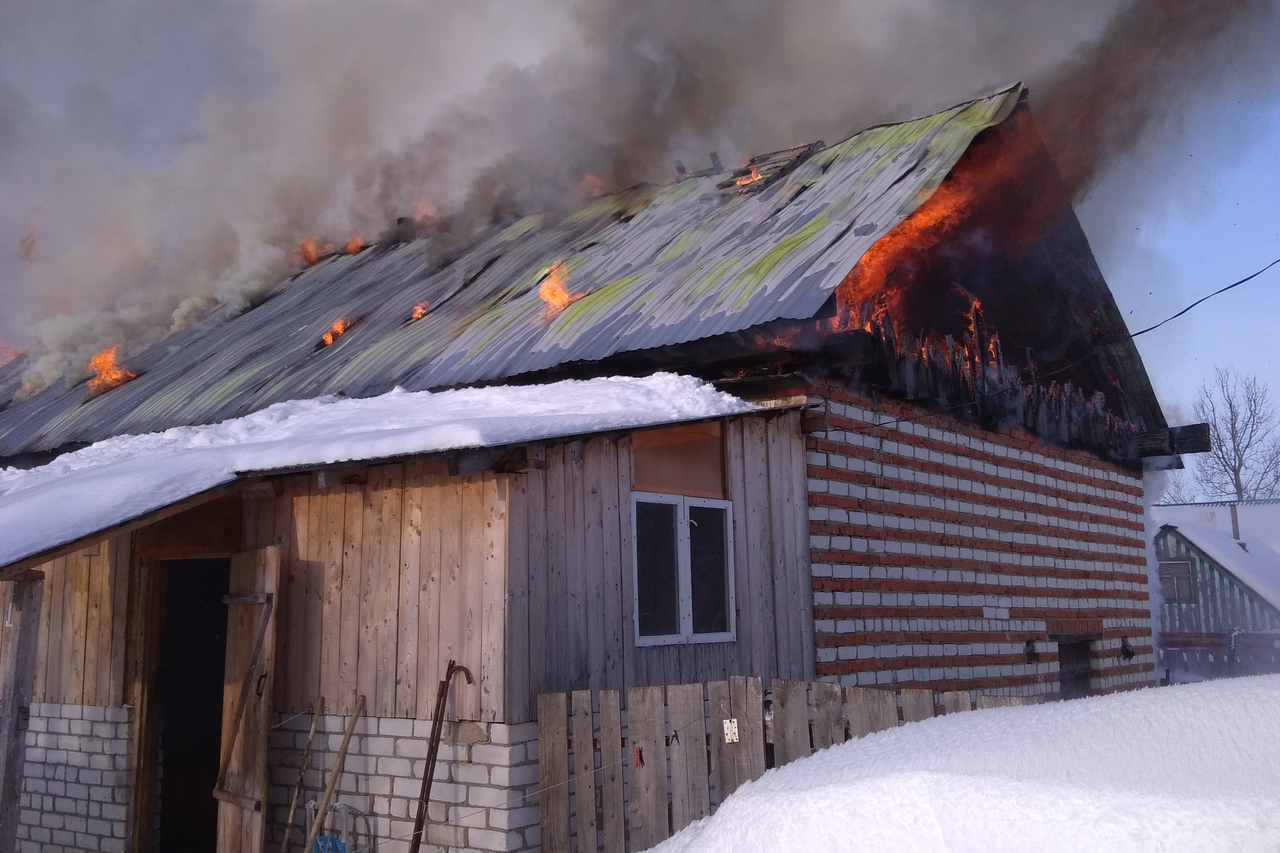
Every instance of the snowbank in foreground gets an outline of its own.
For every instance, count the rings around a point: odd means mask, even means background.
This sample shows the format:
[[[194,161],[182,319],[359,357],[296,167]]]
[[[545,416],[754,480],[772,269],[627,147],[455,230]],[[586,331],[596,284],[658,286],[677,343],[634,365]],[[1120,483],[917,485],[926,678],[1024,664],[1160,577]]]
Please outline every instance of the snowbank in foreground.
[[[771,772],[740,789],[713,815],[653,849],[662,853],[743,853],[757,851],[1280,851],[1280,675],[1155,689],[1039,706],[987,710],[944,717],[861,738]]]
[[[399,389],[371,399],[323,398],[282,403],[244,417],[210,425],[174,428],[162,433],[110,438],[31,470],[0,469],[0,566],[91,534],[234,480],[240,474],[477,447],[491,447],[558,437],[700,419],[749,411],[752,406],[695,378],[661,373],[645,378],[614,377],[536,385],[409,393]]]

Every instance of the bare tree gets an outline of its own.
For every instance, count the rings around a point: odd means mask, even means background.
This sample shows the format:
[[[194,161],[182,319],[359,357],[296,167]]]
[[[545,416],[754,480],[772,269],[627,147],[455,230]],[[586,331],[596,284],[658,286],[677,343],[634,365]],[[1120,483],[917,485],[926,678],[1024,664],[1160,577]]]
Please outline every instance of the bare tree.
[[[1216,368],[1213,381],[1201,385],[1194,409],[1196,417],[1210,425],[1213,449],[1197,460],[1197,479],[1204,493],[1210,497],[1244,499],[1276,497],[1280,492],[1280,427],[1268,387],[1254,376],[1242,375],[1229,368]]]
[[[1161,504],[1183,504],[1196,502],[1199,498],[1198,491],[1195,484],[1192,480],[1189,471],[1184,469],[1167,471],[1166,486],[1159,498]]]

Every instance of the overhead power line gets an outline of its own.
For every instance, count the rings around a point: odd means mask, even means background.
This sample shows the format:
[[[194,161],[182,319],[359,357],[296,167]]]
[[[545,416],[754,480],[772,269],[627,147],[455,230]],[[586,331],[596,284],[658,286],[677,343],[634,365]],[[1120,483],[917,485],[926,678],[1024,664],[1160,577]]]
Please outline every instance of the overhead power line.
[[[1171,321],[1185,314],[1206,301],[1216,296],[1250,281],[1280,263],[1280,257],[1255,272],[1197,300],[1171,316],[1149,327],[1133,333],[1129,337],[1134,338],[1158,328]]]

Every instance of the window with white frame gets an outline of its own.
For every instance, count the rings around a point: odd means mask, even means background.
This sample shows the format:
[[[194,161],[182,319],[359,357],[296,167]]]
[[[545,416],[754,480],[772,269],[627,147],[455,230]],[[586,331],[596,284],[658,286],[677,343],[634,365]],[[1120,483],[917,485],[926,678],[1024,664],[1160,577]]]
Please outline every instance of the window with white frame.
[[[732,552],[732,504],[727,500],[633,491],[636,639],[638,645],[731,641],[735,639]]]

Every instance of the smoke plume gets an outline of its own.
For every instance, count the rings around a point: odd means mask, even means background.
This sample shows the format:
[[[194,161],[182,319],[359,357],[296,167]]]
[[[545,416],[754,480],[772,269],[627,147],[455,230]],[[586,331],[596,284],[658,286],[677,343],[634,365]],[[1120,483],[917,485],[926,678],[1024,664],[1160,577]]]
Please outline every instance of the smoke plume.
[[[1264,0],[1091,0],[1072,4],[1005,0],[867,0],[854,4],[761,0],[478,0],[467,2],[228,0],[179,5],[156,0],[108,0],[88,6],[67,0],[0,7],[0,192],[8,202],[0,212],[0,335],[29,350],[28,380],[35,386],[81,371],[92,352],[117,343],[126,356],[215,310],[239,311],[294,267],[293,249],[307,235],[340,245],[356,232],[371,241],[397,218],[424,207],[450,213],[455,240],[496,214],[552,209],[574,203],[587,173],[608,189],[669,177],[674,158],[700,169],[716,149],[726,161],[815,139],[834,141],[870,124],[922,114],[1023,79],[1032,86],[1032,106],[1074,192],[1083,193],[1117,159],[1170,132],[1227,85],[1259,87],[1274,83],[1275,9]]]

